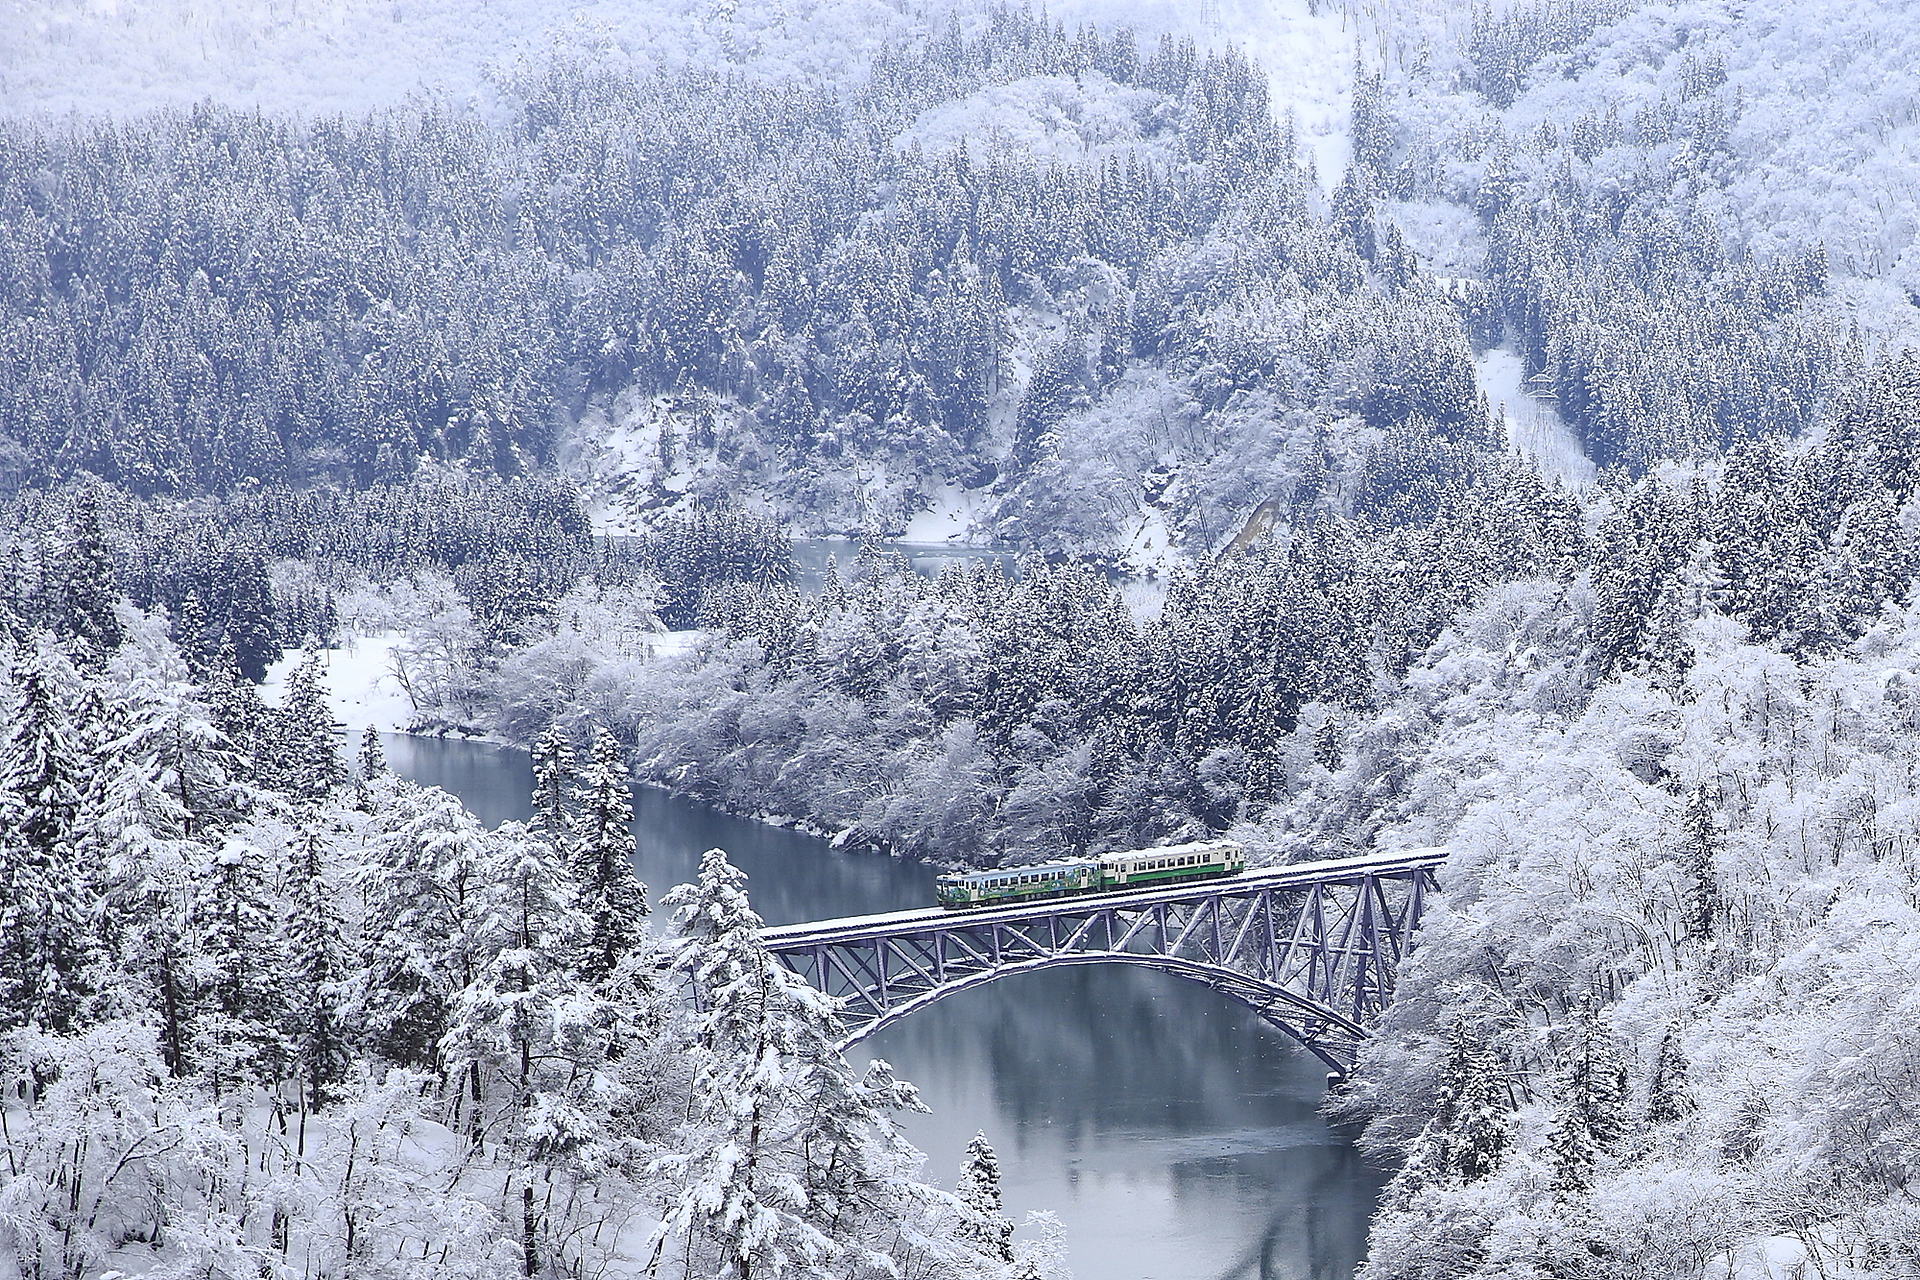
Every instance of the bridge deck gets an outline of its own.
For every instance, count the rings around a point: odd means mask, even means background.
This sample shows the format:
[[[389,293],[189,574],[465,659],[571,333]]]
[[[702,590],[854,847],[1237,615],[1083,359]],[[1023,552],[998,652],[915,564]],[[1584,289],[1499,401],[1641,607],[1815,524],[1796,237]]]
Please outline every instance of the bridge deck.
[[[1016,922],[1087,909],[1161,904],[1261,889],[1346,883],[1372,875],[1438,868],[1445,860],[1448,851],[1441,846],[1266,868],[1175,885],[1159,884],[1144,888],[1073,894],[1002,907],[950,910],[937,907],[780,926],[761,930],[762,940],[775,951],[882,936],[910,935],[928,929]]]

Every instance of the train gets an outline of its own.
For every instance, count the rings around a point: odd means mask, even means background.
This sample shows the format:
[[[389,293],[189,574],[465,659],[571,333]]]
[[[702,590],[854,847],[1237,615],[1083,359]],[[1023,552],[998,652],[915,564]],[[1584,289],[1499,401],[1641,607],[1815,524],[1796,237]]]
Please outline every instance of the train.
[[[1097,857],[986,871],[940,875],[936,882],[936,900],[943,909],[960,910],[1100,893],[1157,884],[1204,880],[1236,874],[1246,869],[1246,849],[1236,841],[1221,839],[1107,854]]]

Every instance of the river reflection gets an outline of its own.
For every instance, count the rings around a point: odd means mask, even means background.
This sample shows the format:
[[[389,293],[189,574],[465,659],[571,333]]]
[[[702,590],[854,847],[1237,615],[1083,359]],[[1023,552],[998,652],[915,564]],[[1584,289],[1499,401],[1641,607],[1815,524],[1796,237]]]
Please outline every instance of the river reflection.
[[[904,1131],[929,1157],[932,1180],[950,1187],[967,1139],[983,1129],[1000,1154],[1006,1202],[1017,1218],[1032,1209],[1054,1210],[1066,1229],[1072,1267],[1082,1280],[1225,1280],[1229,1277],[1347,1279],[1362,1255],[1366,1223],[1382,1181],[1317,1114],[1325,1074],[1318,1062],[1240,1007],[1202,988],[1141,968],[1088,966],[1021,975],[951,997],[875,1036],[851,1056],[882,1056],[919,1087],[931,1113],[905,1118]],[[650,788],[635,789],[638,868],[656,901],[668,886],[694,877],[702,850],[718,846],[747,874],[754,906],[770,924],[896,910],[930,903],[933,871],[921,865],[833,850],[816,837],[721,815]],[[524,753],[486,744],[391,736],[387,754],[397,772],[454,791],[488,824],[528,816],[531,771]]]

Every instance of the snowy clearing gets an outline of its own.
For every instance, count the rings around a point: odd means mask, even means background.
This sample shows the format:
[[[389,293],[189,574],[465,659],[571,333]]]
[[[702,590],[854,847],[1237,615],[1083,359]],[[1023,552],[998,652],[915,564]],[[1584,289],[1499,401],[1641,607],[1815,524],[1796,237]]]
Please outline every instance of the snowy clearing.
[[[1510,451],[1533,460],[1538,472],[1546,479],[1559,481],[1570,489],[1582,489],[1594,482],[1596,467],[1586,456],[1579,438],[1551,406],[1531,395],[1524,387],[1525,371],[1520,355],[1505,345],[1488,351],[1475,362],[1476,379],[1494,417],[1505,419]]]
[[[971,545],[977,535],[977,524],[988,508],[992,496],[984,490],[967,490],[956,484],[947,484],[929,495],[931,506],[910,519],[899,541],[919,545]]]
[[[335,720],[345,726],[350,743],[370,726],[381,732],[406,732],[417,715],[412,701],[394,673],[393,654],[408,638],[395,632],[373,636],[346,638],[341,648],[321,651],[329,704]],[[287,649],[280,660],[270,668],[261,689],[263,700],[278,706],[285,692],[287,679],[304,654],[300,649]]]

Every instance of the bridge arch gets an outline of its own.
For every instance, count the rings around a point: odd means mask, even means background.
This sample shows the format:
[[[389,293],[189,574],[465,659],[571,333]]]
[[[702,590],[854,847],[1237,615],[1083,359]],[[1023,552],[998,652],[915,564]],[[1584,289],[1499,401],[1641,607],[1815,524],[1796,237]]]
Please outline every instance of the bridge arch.
[[[1365,1029],[1332,1008],[1281,987],[1251,979],[1247,975],[1225,967],[1173,957],[1131,953],[1078,952],[1026,960],[968,974],[909,997],[855,1027],[837,1045],[842,1051],[954,994],[983,986],[1006,977],[1065,967],[1117,964],[1146,968],[1203,985],[1243,1006],[1320,1057],[1332,1070],[1344,1075],[1348,1066],[1327,1052],[1313,1028],[1332,1026],[1356,1038],[1366,1035]],[[1303,1015],[1292,1019],[1282,1016],[1283,1009]]]
[[[974,911],[924,910],[772,928],[762,932],[767,947],[797,976],[840,1001],[845,1047],[944,998],[1011,974],[1068,966],[1118,963],[1147,967],[1208,987],[1242,1004],[1307,1047],[1341,1075],[1348,1070],[1370,1024],[1391,999],[1398,963],[1412,949],[1424,899],[1446,850],[1423,849],[1262,870],[1198,883],[1085,895]]]

